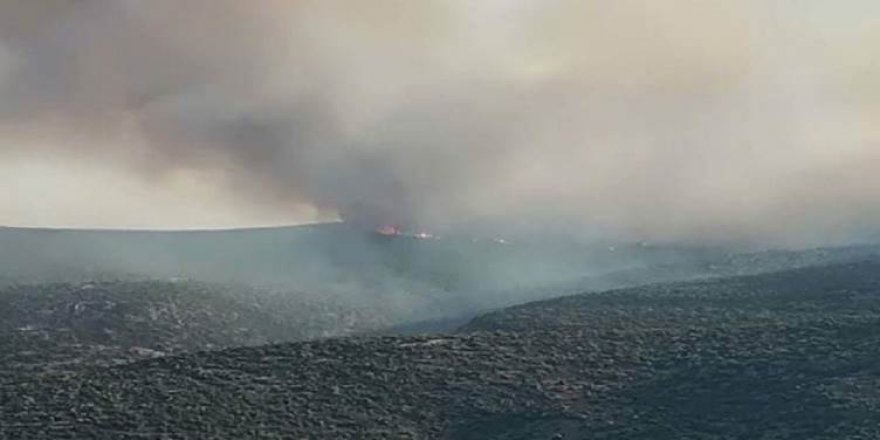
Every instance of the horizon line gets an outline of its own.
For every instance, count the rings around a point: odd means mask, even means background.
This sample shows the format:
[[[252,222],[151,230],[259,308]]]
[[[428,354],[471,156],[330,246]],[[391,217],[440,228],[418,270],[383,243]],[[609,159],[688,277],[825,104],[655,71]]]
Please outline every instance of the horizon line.
[[[33,226],[11,225],[0,225],[0,230],[5,229],[12,229],[38,231],[67,232],[133,232],[146,233],[169,232],[226,232],[247,231],[279,229],[339,224],[345,223],[340,220],[329,220],[327,221],[321,221],[301,223],[281,224],[271,224],[247,226],[233,226],[229,227],[225,226],[211,227],[181,227],[177,228],[169,227],[92,227],[70,226]]]

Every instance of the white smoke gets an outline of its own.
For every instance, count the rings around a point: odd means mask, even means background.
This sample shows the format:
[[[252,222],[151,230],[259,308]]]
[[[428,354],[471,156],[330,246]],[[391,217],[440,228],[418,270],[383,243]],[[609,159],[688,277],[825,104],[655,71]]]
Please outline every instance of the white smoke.
[[[314,220],[338,215],[364,223],[403,223],[429,229],[502,224],[612,231],[641,238],[734,240],[835,241],[873,232],[880,219],[880,178],[873,168],[880,158],[880,102],[875,21],[880,11],[872,2],[730,2],[631,0],[615,1],[300,1],[56,1],[6,0],[0,6],[0,152],[8,158],[72,157],[129,175],[162,193],[193,194],[181,189],[181,175],[222,191],[204,208],[222,213],[248,211],[239,221]],[[3,222],[31,222],[29,186],[4,196]],[[41,208],[40,218],[70,223],[71,213],[100,205],[106,219],[118,203],[83,196],[80,207]],[[169,207],[166,223],[184,223],[193,215]]]

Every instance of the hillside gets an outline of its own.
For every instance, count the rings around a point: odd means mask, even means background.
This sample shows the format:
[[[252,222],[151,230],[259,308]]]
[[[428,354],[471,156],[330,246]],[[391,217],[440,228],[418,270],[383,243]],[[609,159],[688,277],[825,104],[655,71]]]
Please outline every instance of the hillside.
[[[796,319],[823,319],[870,311],[877,299],[875,293],[880,294],[880,260],[873,259],[862,262],[828,266],[817,266],[763,274],[724,278],[659,284],[562,297],[515,306],[480,316],[464,327],[464,331],[513,331],[537,328],[597,326],[627,329],[637,326],[647,326],[655,328],[689,326],[724,326],[730,324],[769,324]]]
[[[99,364],[108,364],[195,351],[346,335],[387,325],[384,321],[374,321],[379,314],[368,310],[354,310],[293,292],[258,290],[241,286],[220,285],[181,280],[177,281],[125,281],[86,283],[54,283],[12,286],[0,289],[0,365],[5,372],[16,368],[57,370]]]
[[[12,438],[182,438],[188,436],[220,438],[298,438],[601,439],[861,439],[880,437],[880,286],[880,261],[807,268],[761,275],[642,287],[569,297],[523,305],[482,316],[454,335],[337,339],[206,352],[70,373],[8,376],[0,391],[0,436]]]
[[[105,281],[165,282],[176,279],[194,280],[215,286],[250,287],[262,290],[278,290],[303,295],[303,301],[323,302],[328,306],[373,313],[373,320],[407,331],[448,330],[481,312],[555,296],[665,282],[756,273],[857,260],[880,255],[880,247],[870,246],[804,250],[745,252],[740,249],[637,243],[584,243],[556,238],[521,237],[505,242],[479,237],[459,236],[419,239],[409,236],[385,236],[342,224],[217,231],[121,231],[0,228],[0,285],[52,283],[84,284]]]
[[[0,228],[0,285],[108,281],[139,281],[189,279],[220,285],[226,284],[243,285],[295,291],[355,309],[374,308],[383,311],[384,317],[396,323],[463,315],[471,316],[477,311],[553,295],[550,291],[535,288],[579,279],[588,275],[633,268],[654,261],[677,261],[689,258],[690,253],[677,249],[630,247],[612,253],[605,247],[552,241],[509,243],[465,237],[434,239],[384,236],[343,224],[324,224],[304,226],[220,231],[121,231]]]

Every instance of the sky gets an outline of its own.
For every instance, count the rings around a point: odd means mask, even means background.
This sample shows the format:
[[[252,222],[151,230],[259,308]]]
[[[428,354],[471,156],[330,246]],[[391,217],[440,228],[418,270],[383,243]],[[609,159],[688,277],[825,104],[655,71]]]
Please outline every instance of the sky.
[[[479,228],[567,229],[639,239],[827,243],[873,237],[880,229],[880,3],[866,0],[707,1],[703,0],[370,0],[254,0],[0,0],[0,225],[107,228],[211,228],[308,223],[341,219],[369,227],[387,223],[434,231]]]

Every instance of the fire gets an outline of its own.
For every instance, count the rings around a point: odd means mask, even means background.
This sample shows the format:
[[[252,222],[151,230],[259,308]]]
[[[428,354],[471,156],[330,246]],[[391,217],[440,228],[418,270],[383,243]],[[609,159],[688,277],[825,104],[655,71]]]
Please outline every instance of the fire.
[[[373,229],[374,233],[380,236],[392,238],[407,238],[421,240],[440,240],[438,236],[429,232],[408,230],[395,224],[384,224]],[[506,239],[498,236],[491,237],[475,237],[470,240],[475,243],[489,243],[497,245],[507,245],[511,243]]]
[[[392,225],[382,225],[375,230],[376,233],[381,235],[388,236],[396,236],[403,235],[402,229],[400,227]]]
[[[394,225],[386,224],[375,229],[375,233],[383,236],[394,237],[405,237],[425,240],[426,239],[436,239],[435,235],[425,232],[410,232],[404,231],[401,227]]]

